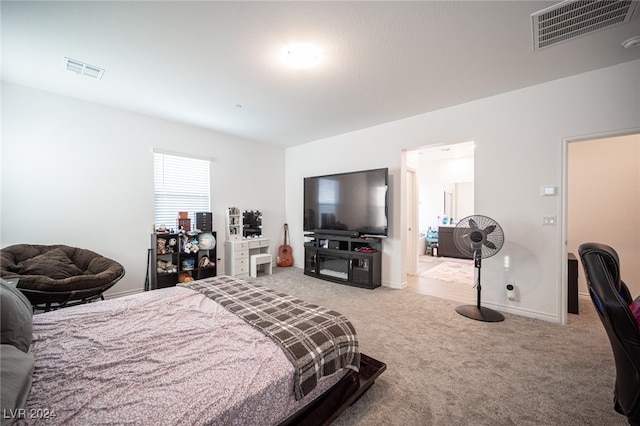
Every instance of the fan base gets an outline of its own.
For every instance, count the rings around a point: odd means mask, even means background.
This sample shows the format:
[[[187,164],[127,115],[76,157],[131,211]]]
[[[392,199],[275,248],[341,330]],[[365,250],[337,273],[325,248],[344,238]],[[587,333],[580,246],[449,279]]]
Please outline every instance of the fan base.
[[[502,322],[505,318],[502,314],[496,311],[489,308],[481,307],[474,305],[462,305],[457,307],[456,308],[456,312],[464,316],[475,320],[487,322]]]

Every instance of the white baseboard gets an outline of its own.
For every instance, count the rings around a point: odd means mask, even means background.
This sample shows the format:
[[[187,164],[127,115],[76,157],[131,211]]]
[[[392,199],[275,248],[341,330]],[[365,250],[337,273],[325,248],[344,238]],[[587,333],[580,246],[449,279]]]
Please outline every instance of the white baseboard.
[[[104,295],[105,299],[112,299],[122,297],[139,293],[143,293],[143,289],[132,289],[134,290],[121,291],[123,292],[105,293]]]
[[[488,302],[483,302],[482,305],[492,309],[517,315],[525,317],[543,320],[549,322],[556,323],[560,323],[560,319],[556,316],[541,312],[527,309],[513,307],[509,306],[499,305]]]
[[[385,281],[384,281],[381,283],[383,287],[387,287],[393,289],[404,289],[408,284],[408,282],[407,281],[400,283],[396,283]]]

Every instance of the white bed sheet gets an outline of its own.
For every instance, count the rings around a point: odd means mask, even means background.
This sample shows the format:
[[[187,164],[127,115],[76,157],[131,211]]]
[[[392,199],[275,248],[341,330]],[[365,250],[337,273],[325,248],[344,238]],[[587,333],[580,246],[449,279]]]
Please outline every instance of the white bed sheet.
[[[34,315],[34,338],[30,352],[36,357],[33,383],[22,418],[18,424],[41,423],[41,416],[48,415],[47,424],[91,425],[96,424],[188,424],[270,425],[276,424],[336,383],[344,373],[338,373],[321,383],[310,395],[299,401],[295,401],[293,386],[294,369],[280,348],[267,337],[199,292],[178,286],[135,295]]]

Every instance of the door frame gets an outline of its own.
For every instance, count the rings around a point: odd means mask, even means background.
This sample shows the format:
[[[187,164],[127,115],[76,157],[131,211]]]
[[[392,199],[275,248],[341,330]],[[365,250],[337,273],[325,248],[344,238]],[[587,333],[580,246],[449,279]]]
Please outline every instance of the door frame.
[[[406,172],[405,183],[407,188],[405,195],[405,221],[406,233],[405,246],[407,262],[406,269],[407,274],[414,275],[418,275],[418,251],[417,247],[418,241],[418,171],[410,167],[406,167]]]
[[[570,143],[579,142],[583,142],[593,140],[640,134],[640,128],[630,128],[632,129],[619,130],[594,134],[566,137],[562,139],[561,189],[561,223],[560,244],[561,248],[560,253],[561,257],[560,262],[561,266],[559,279],[560,287],[557,292],[559,311],[558,319],[560,324],[566,324],[568,314],[567,310],[568,296],[568,264],[566,260],[568,255],[568,180],[569,152],[568,147]]]

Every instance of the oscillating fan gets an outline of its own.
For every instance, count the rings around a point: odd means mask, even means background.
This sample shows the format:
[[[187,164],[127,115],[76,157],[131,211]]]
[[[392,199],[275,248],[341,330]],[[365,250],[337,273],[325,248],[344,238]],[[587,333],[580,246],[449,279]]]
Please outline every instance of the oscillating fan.
[[[481,260],[494,255],[499,252],[504,243],[504,234],[502,229],[496,221],[486,216],[478,215],[474,215],[463,218],[454,229],[453,238],[456,247],[463,253],[473,257],[477,280],[476,284],[477,294],[477,301],[476,305],[465,305],[459,306],[455,309],[459,314],[476,320],[488,322],[498,322],[504,320],[504,316],[500,313],[489,308],[481,307]]]

